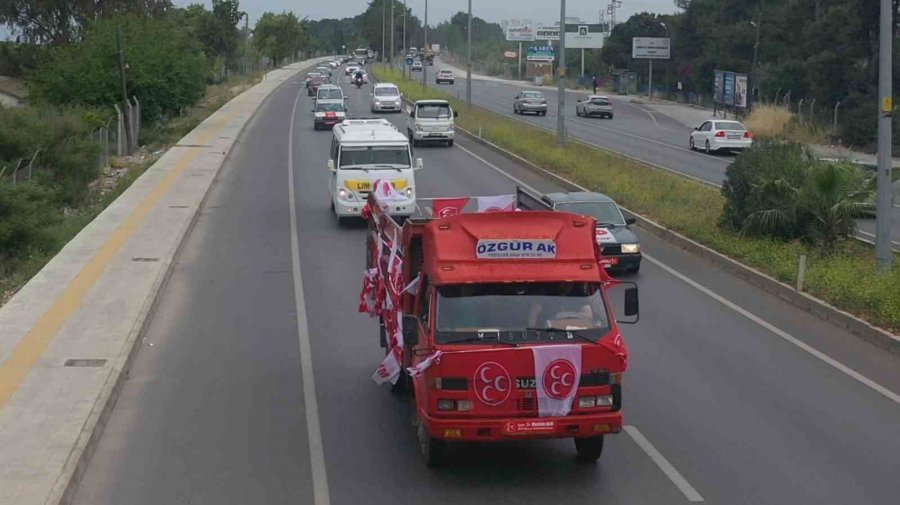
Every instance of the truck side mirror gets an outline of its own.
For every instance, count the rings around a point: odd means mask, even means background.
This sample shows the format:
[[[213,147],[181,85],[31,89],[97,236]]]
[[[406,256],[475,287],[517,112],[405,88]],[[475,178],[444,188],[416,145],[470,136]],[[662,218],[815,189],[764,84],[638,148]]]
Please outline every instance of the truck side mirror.
[[[326,167],[329,172],[336,172],[334,160],[330,158],[327,162]]]
[[[416,161],[415,170],[422,170],[424,167],[422,158],[417,158]]]
[[[402,330],[404,342],[403,342],[405,346],[410,346],[410,347],[418,345],[419,341],[418,328],[418,318],[414,315],[404,315],[402,319]]]
[[[454,110],[454,118],[458,118],[458,111]]]
[[[639,305],[638,288],[635,286],[625,290],[624,297],[624,314],[630,317],[634,316],[639,317]]]

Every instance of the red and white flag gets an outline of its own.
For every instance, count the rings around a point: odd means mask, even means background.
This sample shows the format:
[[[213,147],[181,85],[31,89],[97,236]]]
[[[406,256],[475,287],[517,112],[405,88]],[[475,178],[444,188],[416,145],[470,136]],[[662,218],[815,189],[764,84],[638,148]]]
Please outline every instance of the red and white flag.
[[[408,372],[410,376],[415,377],[422,374],[426,370],[433,364],[439,361],[443,351],[436,351],[436,352],[427,357],[427,358],[418,364],[412,367],[407,368],[407,372]]]
[[[581,347],[577,345],[551,345],[549,346],[536,346],[532,348],[533,353],[539,416],[544,417],[568,416],[577,391],[581,372]]]
[[[407,197],[398,191],[389,180],[380,179],[373,182],[373,191],[372,191],[379,203],[384,204],[397,201],[403,201],[407,199]]]
[[[421,273],[416,278],[411,281],[402,291],[404,293],[408,293],[414,296],[418,295],[419,286],[421,282]]]
[[[516,211],[516,206],[515,195],[498,195],[496,196],[486,196],[476,197],[478,207],[477,212],[497,212]]]
[[[462,213],[464,208],[469,201],[469,197],[463,197],[459,198],[444,198],[434,199],[432,203],[432,211],[434,217],[441,218],[454,216]]]
[[[381,364],[376,370],[372,377],[372,378],[378,385],[388,382],[395,385],[401,372],[401,366],[394,352],[389,352]]]

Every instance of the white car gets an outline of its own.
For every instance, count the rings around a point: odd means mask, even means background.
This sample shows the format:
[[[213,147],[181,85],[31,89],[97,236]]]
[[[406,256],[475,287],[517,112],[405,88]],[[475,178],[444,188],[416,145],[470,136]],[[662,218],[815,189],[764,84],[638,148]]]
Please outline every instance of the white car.
[[[345,69],[345,75],[351,76],[352,75],[356,75],[354,74],[362,68],[359,65],[355,64],[349,64]]]
[[[388,111],[401,112],[402,110],[401,94],[397,86],[391,83],[377,83],[374,87],[370,106],[371,112],[384,112]]]
[[[452,85],[453,85],[455,80],[452,70],[446,69],[442,69],[436,74],[435,79],[436,84],[446,83]]]
[[[725,120],[709,120],[694,129],[690,136],[689,145],[691,150],[701,149],[708,153],[723,150],[743,150],[752,146],[753,135],[743,124],[737,121]]]
[[[419,71],[419,72],[423,71],[423,66],[421,62],[422,61],[415,61],[411,66],[411,71]]]

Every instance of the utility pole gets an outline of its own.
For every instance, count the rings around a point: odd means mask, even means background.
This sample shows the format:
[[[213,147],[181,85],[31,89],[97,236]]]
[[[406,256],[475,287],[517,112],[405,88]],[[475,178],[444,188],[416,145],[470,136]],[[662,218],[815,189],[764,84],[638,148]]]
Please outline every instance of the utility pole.
[[[472,108],[472,103],[471,77],[472,71],[472,0],[468,0],[468,10],[467,33],[467,68],[466,72],[467,76],[466,89],[466,97],[468,110]]]
[[[407,52],[407,30],[406,26],[407,10],[406,0],[404,0],[403,19],[403,55],[405,56]]]
[[[428,44],[428,0],[425,0],[424,30],[424,40],[423,53],[429,47]],[[427,70],[427,65],[425,65],[423,60],[422,69],[422,85],[424,89],[427,85],[427,76],[426,78]],[[423,56],[424,59],[424,53]]]
[[[557,138],[557,144],[561,146],[565,144],[565,85],[567,69],[566,68],[565,38],[566,28],[566,0],[560,0],[560,33],[558,73],[558,85]]]
[[[383,10],[382,36],[382,50],[380,56],[381,62],[383,63],[385,62],[386,42],[386,0],[382,0]]]
[[[890,270],[892,262],[891,239],[891,220],[893,191],[891,178],[892,166],[892,74],[892,0],[880,0],[879,67],[879,92],[880,102],[879,107],[877,149],[877,193],[876,216],[876,256],[879,269],[886,272]]]
[[[390,29],[391,33],[390,40],[390,52],[388,56],[388,62],[391,63],[394,55],[394,41],[395,31],[394,26],[395,14],[394,10],[395,8],[396,0],[391,0],[391,18]]]
[[[750,79],[748,100],[749,110],[753,111],[754,103],[755,90],[757,86],[757,79],[756,70],[758,62],[758,56],[760,40],[762,13],[762,4],[760,4],[757,20],[750,23],[756,28],[755,41],[753,48],[753,56]]]
[[[132,140],[132,128],[129,111],[131,107],[128,98],[126,78],[126,65],[124,52],[125,46],[121,27],[117,27],[116,34],[117,38],[118,64],[121,83],[122,103],[122,116],[124,123],[126,140],[125,144],[126,148],[125,151],[128,156],[132,154],[132,148],[134,144]]]

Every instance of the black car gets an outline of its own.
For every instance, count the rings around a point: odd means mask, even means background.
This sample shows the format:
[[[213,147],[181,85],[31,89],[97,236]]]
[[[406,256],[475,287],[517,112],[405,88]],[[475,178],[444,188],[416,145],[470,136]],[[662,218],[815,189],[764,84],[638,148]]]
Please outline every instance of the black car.
[[[545,209],[570,212],[590,216],[596,219],[597,223],[596,239],[600,248],[604,265],[608,270],[635,273],[639,271],[642,257],[638,237],[629,227],[636,222],[633,218],[625,218],[615,201],[602,193],[590,192],[565,192],[549,193],[542,196],[536,196],[518,187],[517,198],[519,207],[527,209]]]

